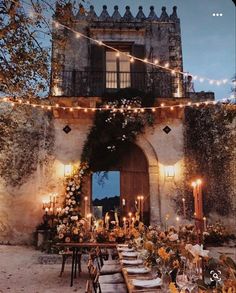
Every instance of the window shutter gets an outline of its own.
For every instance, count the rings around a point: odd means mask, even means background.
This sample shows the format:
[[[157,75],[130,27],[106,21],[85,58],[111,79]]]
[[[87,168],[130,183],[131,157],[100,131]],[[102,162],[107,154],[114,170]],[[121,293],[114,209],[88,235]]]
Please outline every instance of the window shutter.
[[[93,45],[91,45],[90,56],[90,91],[91,95],[99,96],[100,95],[104,92],[105,86],[105,50],[103,46]]]
[[[141,90],[144,90],[145,88],[145,87],[146,67],[144,63],[137,60],[135,60],[131,67],[132,76],[131,81],[131,87],[134,88]],[[143,59],[145,58],[145,47],[144,45],[140,45],[134,44],[132,47],[132,55],[138,58]]]

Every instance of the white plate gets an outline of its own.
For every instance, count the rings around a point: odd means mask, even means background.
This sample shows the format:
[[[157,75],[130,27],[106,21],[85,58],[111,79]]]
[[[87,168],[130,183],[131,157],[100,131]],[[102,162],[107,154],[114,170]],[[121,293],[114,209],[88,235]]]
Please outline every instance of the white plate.
[[[139,268],[127,267],[126,270],[129,274],[142,274],[149,273],[151,271],[150,268],[143,267]]]
[[[162,280],[159,278],[155,278],[157,279],[148,280],[144,280],[134,279],[133,281],[133,285],[137,287],[148,288],[150,288],[160,286],[162,285]]]
[[[141,259],[137,259],[133,260],[122,260],[122,263],[126,265],[136,265],[143,264],[143,260]]]
[[[138,255],[138,253],[136,252],[122,252],[122,256],[125,257],[137,257]]]
[[[118,251],[130,252],[134,251],[134,248],[122,247],[118,247]]]

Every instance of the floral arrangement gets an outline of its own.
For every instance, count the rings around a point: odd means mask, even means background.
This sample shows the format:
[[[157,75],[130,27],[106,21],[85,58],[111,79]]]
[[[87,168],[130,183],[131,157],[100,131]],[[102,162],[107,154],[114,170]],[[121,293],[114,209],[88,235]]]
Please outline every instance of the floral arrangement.
[[[228,230],[226,228],[222,223],[218,221],[215,224],[207,226],[207,230],[203,233],[204,238],[204,242],[206,245],[210,245],[219,246],[224,244],[228,244],[230,241],[235,242],[236,238],[235,235]]]
[[[64,242],[80,242],[85,241],[89,239],[88,228],[88,224],[87,220],[82,218],[80,210],[81,192],[83,176],[85,175],[88,169],[87,164],[81,164],[79,170],[71,177],[67,178],[66,183],[65,199],[63,208],[60,212],[58,216],[57,235],[57,240]]]

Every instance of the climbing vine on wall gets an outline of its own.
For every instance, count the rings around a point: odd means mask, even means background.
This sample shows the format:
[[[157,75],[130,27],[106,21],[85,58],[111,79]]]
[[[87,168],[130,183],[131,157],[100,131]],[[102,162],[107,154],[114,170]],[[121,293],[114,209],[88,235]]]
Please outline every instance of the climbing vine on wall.
[[[149,112],[142,113],[137,109],[137,113],[129,109],[134,108],[138,109],[143,105],[143,101],[147,102],[146,96],[142,95],[139,91],[138,93],[131,89],[125,89],[115,96],[104,96],[101,106],[108,106],[112,110],[104,111],[99,111],[95,114],[94,123],[91,129],[84,146],[81,160],[88,163],[92,170],[99,170],[106,171],[117,165],[123,153],[126,149],[127,143],[134,142],[137,136],[143,132],[146,125],[152,125],[153,121],[153,117],[151,111]],[[116,109],[121,107],[122,111],[118,110]]]
[[[10,106],[2,106],[0,110],[0,176],[5,180],[6,184],[13,186],[19,186],[25,183],[32,174],[36,171],[38,166],[44,165],[44,171],[46,172],[50,164],[52,164],[54,159],[53,155],[54,143],[54,129],[51,125],[52,114],[41,112],[37,109],[20,106],[14,109]]]
[[[193,215],[193,202],[192,189],[190,185],[192,180],[198,177],[203,178],[203,198],[204,214],[207,215],[211,212],[215,212],[222,216],[229,215],[232,211],[233,181],[233,161],[235,158],[234,150],[235,146],[235,127],[236,109],[235,105],[211,105],[199,108],[187,107],[185,110],[185,144],[184,148],[185,154],[185,183],[184,192],[189,216]],[[178,195],[175,199],[177,210],[181,210],[182,204],[182,197]]]

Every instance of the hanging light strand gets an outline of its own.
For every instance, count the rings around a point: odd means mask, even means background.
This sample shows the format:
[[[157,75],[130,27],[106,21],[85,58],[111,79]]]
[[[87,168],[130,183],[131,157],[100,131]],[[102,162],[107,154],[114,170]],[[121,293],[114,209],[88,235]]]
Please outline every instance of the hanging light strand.
[[[176,74],[180,74],[187,78],[188,75],[192,76],[193,80],[197,80],[202,83],[202,82],[206,81],[211,85],[216,85],[218,86],[223,85],[227,83],[231,84],[231,82],[227,79],[226,78],[218,80],[202,77],[176,69],[170,68],[170,64],[168,62],[163,65],[160,65],[158,59],[155,59],[153,63],[146,58],[143,59],[119,50],[101,41],[102,40],[95,39],[73,29],[66,25],[59,22],[55,20],[51,20],[54,24],[55,28],[63,27],[69,30],[74,33],[76,37],[80,36],[89,40],[100,46],[103,46],[115,52],[117,57],[121,56],[121,55],[125,56],[130,59],[131,64],[132,63],[136,61],[139,61],[144,63],[155,67],[160,68],[169,72],[173,75]]]
[[[179,108],[181,109],[185,107],[197,107],[209,105],[214,105],[222,103],[230,103],[228,102],[235,99],[233,98],[225,98],[217,101],[209,100],[194,102],[188,102],[184,103],[182,102],[177,104],[167,105],[163,103],[157,106],[145,107],[140,107],[128,105],[125,108],[124,106],[120,107],[116,107],[109,105],[105,105],[101,107],[87,107],[73,106],[69,106],[59,105],[58,103],[54,104],[45,104],[35,103],[28,100],[24,100],[13,97],[0,97],[0,103],[7,103],[13,106],[19,105],[20,106],[24,106],[22,105],[29,106],[35,108],[39,108],[47,111],[58,110],[62,110],[70,112],[78,111],[82,111],[85,113],[99,111],[104,111],[119,112],[121,113],[133,111],[135,113],[142,113],[146,111],[150,111],[154,112],[159,109],[168,109],[172,111]]]

